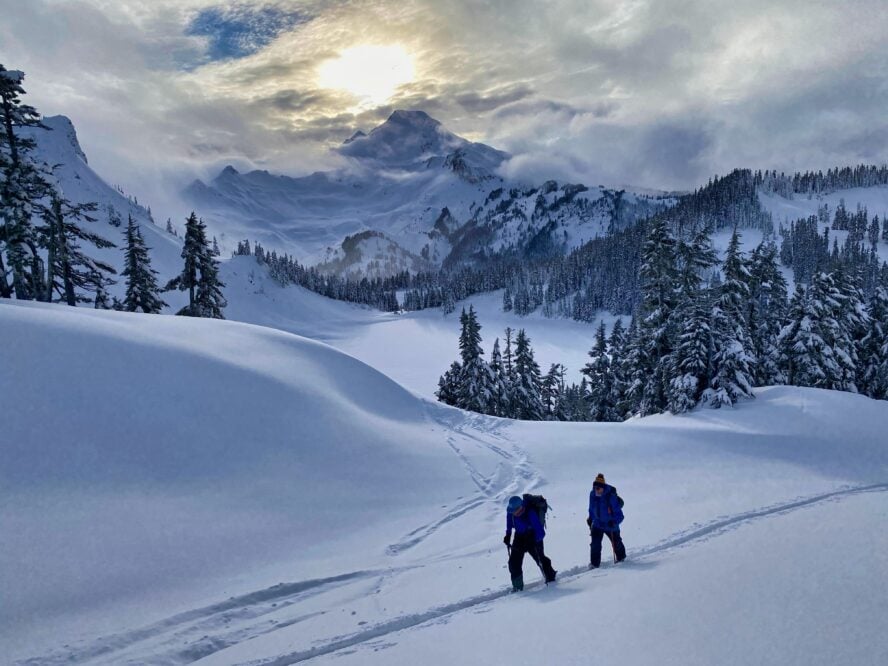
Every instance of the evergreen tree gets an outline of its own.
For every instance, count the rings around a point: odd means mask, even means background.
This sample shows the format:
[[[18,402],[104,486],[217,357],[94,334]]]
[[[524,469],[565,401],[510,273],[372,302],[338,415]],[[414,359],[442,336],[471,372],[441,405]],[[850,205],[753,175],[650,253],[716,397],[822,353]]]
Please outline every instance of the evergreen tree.
[[[613,420],[620,421],[626,416],[624,408],[627,386],[624,358],[626,354],[627,338],[621,318],[617,318],[614,323],[608,343],[608,347],[610,358],[611,390],[609,400],[613,410]]]
[[[502,308],[504,312],[510,312],[513,308],[511,292],[510,288],[507,286],[504,291],[503,296],[503,301]]]
[[[733,404],[742,397],[753,397],[753,365],[755,361],[751,354],[752,344],[745,315],[749,298],[749,272],[740,253],[739,234],[735,228],[730,241],[723,266],[724,280],[711,313],[712,341],[712,375],[710,381],[711,388],[704,399],[714,407]]]
[[[672,412],[677,414],[692,410],[700,401],[704,394],[709,388],[712,358],[712,332],[710,326],[710,308],[705,293],[701,291],[694,298],[683,303],[680,307],[683,319],[675,350],[672,356],[671,377],[667,407]]]
[[[39,253],[37,235],[31,221],[33,215],[40,210],[40,201],[49,194],[51,189],[46,171],[34,162],[31,153],[35,147],[35,140],[21,136],[17,130],[28,127],[46,128],[35,108],[22,103],[21,96],[26,94],[22,86],[24,75],[21,71],[8,70],[0,63],[0,224],[0,297],[9,298],[14,294],[17,299],[30,300],[45,297],[46,288],[43,278],[43,263]]]
[[[106,310],[114,309],[114,299],[111,298],[106,289],[104,281],[101,280],[97,283],[94,301],[94,308]]]
[[[496,338],[491,353],[490,370],[492,382],[490,407],[487,410],[489,414],[508,418],[510,405],[509,384],[509,379],[505,368],[500,350],[499,338]]]
[[[179,311],[178,315],[224,319],[222,309],[227,305],[221,290],[225,285],[218,279],[218,264],[207,241],[206,227],[193,211],[186,221],[185,241],[181,255],[184,261],[183,271],[166,285],[165,290],[176,289],[189,292],[189,304]]]
[[[644,339],[639,326],[637,317],[633,316],[626,334],[625,353],[623,357],[622,373],[626,380],[626,389],[624,395],[624,402],[617,407],[623,419],[639,413],[648,378],[647,371],[647,359],[645,355]]]
[[[439,378],[438,389],[435,394],[440,402],[456,407],[458,399],[458,384],[461,371],[461,367],[459,363],[454,361],[446,372]]]
[[[597,330],[594,346],[589,352],[590,359],[580,372],[588,378],[589,390],[587,398],[589,409],[589,420],[597,422],[617,420],[614,406],[611,401],[613,396],[613,377],[611,369],[611,363],[608,352],[606,334],[604,322],[601,321]]]
[[[515,418],[523,420],[544,420],[545,410],[541,398],[541,379],[539,367],[535,360],[530,341],[523,328],[517,334],[515,345],[515,359],[514,363],[515,381],[513,385],[514,407]]]
[[[679,240],[676,254],[678,262],[678,304],[673,313],[674,321],[672,328],[676,333],[677,339],[669,359],[669,380],[667,408],[674,413],[681,413],[693,409],[709,386],[712,351],[712,337],[710,328],[709,295],[702,287],[704,273],[718,262],[712,246],[708,231],[704,228],[693,235],[689,242],[683,239]]]
[[[676,292],[676,281],[675,240],[669,230],[665,217],[657,216],[650,220],[648,234],[642,249],[640,276],[642,280],[641,299],[641,317],[639,327],[639,347],[634,380],[644,383],[635,409],[638,414],[643,415],[664,411],[667,401],[667,393],[669,356],[672,350],[672,329]]]
[[[826,387],[834,373],[835,360],[831,349],[825,341],[820,324],[824,306],[815,299],[813,286],[807,289],[797,282],[795,293],[789,305],[788,322],[782,329],[777,342],[782,370],[788,384],[797,386]]]
[[[748,322],[752,346],[752,356],[758,360],[753,370],[753,377],[755,384],[760,386],[786,383],[786,379],[781,372],[776,344],[786,312],[787,284],[777,264],[777,248],[773,242],[763,241],[754,250],[750,259]]]
[[[478,322],[474,310],[471,305],[467,312],[464,308],[460,317],[461,329],[459,344],[460,353],[462,361],[457,390],[457,406],[464,409],[481,413],[488,413],[493,399],[493,381],[490,368],[484,360],[480,334],[481,326]]]
[[[80,241],[88,242],[101,249],[116,247],[114,243],[81,227],[79,223],[83,221],[90,222],[95,220],[88,214],[96,209],[95,204],[73,204],[63,199],[58,192],[52,192],[49,206],[43,210],[43,223],[34,230],[41,246],[47,249],[47,275],[43,283],[45,292],[42,296],[45,301],[60,300],[71,306],[91,300],[83,292],[96,293],[108,283],[108,276],[115,274],[115,269],[107,263],[87,256],[80,247]]]
[[[563,365],[557,363],[551,365],[549,370],[542,381],[541,388],[541,399],[543,404],[545,416],[545,420],[556,421],[566,420],[564,400],[565,396],[564,375],[566,370]]]
[[[507,399],[503,406],[503,416],[516,419],[515,398],[514,388],[516,383],[516,379],[513,350],[513,330],[508,326],[505,330],[505,338],[506,342],[503,357],[503,377],[507,387]]]
[[[140,229],[130,215],[125,235],[126,244],[125,255],[125,268],[121,275],[126,276],[126,293],[123,303],[124,309],[129,312],[160,313],[167,304],[159,297],[159,289],[156,278],[157,272],[151,268],[149,251],[142,238]]]
[[[868,322],[866,332],[860,344],[861,360],[861,368],[860,391],[872,398],[883,400],[888,400],[888,279],[884,279],[876,288],[869,302],[868,311]]]
[[[830,277],[832,283],[828,301],[828,306],[836,327],[831,330],[828,342],[833,348],[840,370],[840,376],[832,388],[852,392],[858,392],[857,384],[859,369],[859,346],[867,331],[868,321],[866,302],[861,289],[859,276],[854,275],[840,263]]]

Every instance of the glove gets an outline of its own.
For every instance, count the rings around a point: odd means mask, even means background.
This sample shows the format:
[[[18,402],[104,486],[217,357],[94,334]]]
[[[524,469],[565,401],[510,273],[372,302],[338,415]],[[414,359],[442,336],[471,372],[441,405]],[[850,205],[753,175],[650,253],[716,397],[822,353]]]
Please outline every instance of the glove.
[[[510,537],[509,535],[505,535],[503,539],[503,542],[506,546],[510,546]]]
[[[587,516],[586,521],[587,526],[591,527],[592,523],[592,520],[589,516],[588,518]]]

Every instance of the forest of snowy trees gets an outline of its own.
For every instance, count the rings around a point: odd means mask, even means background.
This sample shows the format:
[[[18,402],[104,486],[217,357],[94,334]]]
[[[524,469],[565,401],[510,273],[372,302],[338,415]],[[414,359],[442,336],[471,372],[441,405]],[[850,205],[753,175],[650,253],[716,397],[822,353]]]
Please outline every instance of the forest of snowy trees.
[[[21,129],[35,127],[50,131],[42,122],[36,109],[22,102],[24,73],[0,66],[0,223],[0,297],[63,303],[71,306],[91,302],[96,308],[159,313],[167,304],[161,299],[155,271],[151,266],[150,250],[144,242],[139,227],[130,216],[124,236],[124,260],[125,296],[123,301],[110,297],[106,288],[116,283],[114,266],[89,255],[81,244],[87,244],[99,249],[114,248],[117,244],[88,229],[97,219],[92,215],[99,207],[94,203],[74,203],[68,200],[54,181],[52,168],[34,159],[35,141],[21,134]],[[217,252],[208,242],[203,223],[193,213],[186,222],[185,242],[182,253],[184,272],[168,283],[165,290],[177,288],[189,291],[189,305],[178,312],[184,315],[221,318],[225,302],[218,274]],[[108,215],[111,226],[120,226],[119,214]]]
[[[858,392],[877,399],[888,399],[888,266],[882,265],[868,299],[862,288],[864,270],[839,258],[827,269],[815,271],[808,285],[798,282],[791,300],[779,266],[777,245],[766,239],[747,256],[741,254],[739,232],[735,229],[715,280],[704,281],[704,276],[719,264],[706,229],[675,236],[662,217],[652,220],[642,248],[640,275],[641,300],[626,330],[618,319],[608,336],[603,323],[599,327],[580,384],[565,385],[563,365],[555,364],[543,377],[523,330],[513,341],[507,330],[505,355],[496,339],[489,361],[484,359],[478,320],[472,308],[461,313],[460,356],[440,378],[437,396],[442,402],[485,414],[532,420],[620,421],[633,416],[664,412],[683,413],[701,404],[719,408],[753,396],[754,386],[785,384]]]

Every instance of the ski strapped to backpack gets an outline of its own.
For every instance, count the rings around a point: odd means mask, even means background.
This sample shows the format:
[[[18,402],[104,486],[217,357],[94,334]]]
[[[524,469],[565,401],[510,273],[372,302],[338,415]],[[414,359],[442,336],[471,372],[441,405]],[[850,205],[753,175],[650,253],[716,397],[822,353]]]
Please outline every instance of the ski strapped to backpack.
[[[546,516],[550,506],[547,501],[546,498],[541,495],[524,494],[522,498],[525,509],[536,512],[542,526],[546,527]]]

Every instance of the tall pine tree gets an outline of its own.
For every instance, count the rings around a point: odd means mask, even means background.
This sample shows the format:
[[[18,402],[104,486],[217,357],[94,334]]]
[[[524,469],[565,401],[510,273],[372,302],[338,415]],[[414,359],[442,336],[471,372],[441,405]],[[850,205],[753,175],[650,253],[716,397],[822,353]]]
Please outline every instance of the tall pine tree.
[[[44,283],[45,293],[41,296],[46,301],[59,300],[71,306],[92,300],[85,293],[99,294],[111,282],[108,276],[115,274],[115,270],[109,263],[91,258],[82,251],[80,241],[88,242],[101,249],[116,247],[114,243],[83,228],[80,223],[95,221],[88,213],[95,211],[95,204],[70,204],[55,190],[51,195],[50,204],[43,212],[43,224],[38,226],[35,231],[41,246],[47,249],[47,274]]]
[[[184,261],[183,272],[167,283],[165,290],[176,289],[189,292],[189,304],[179,311],[178,315],[224,319],[222,311],[227,304],[221,290],[225,285],[218,279],[218,264],[207,241],[206,227],[193,211],[186,221],[186,229],[182,257]]]
[[[633,382],[630,388],[630,398],[635,412],[642,415],[660,412],[666,409],[669,356],[672,351],[672,326],[674,322],[672,314],[676,304],[676,275],[675,242],[664,216],[656,216],[649,223],[648,233],[642,248],[640,275],[642,281],[640,317]]]
[[[785,383],[786,379],[780,369],[779,356],[776,344],[786,314],[787,300],[787,283],[777,263],[778,251],[776,245],[769,241],[764,241],[755,248],[750,258],[748,318],[753,357],[758,361],[753,369],[754,384],[761,386]]]
[[[602,320],[597,328],[594,346],[589,352],[590,359],[580,371],[588,378],[589,392],[587,396],[589,419],[596,422],[611,421],[617,420],[616,411],[612,402],[613,394],[613,375],[611,369],[611,360],[608,353],[605,325]]]
[[[868,322],[865,334],[860,344],[861,368],[859,390],[872,398],[888,401],[888,268],[870,299],[868,307]]]
[[[753,367],[755,360],[752,355],[752,343],[745,314],[749,298],[749,273],[740,252],[739,235],[735,228],[728,246],[723,267],[723,281],[711,313],[711,322],[713,341],[711,387],[704,399],[714,407],[734,404],[740,398],[753,396]]]
[[[464,308],[460,317],[461,329],[459,344],[460,353],[462,361],[457,390],[457,406],[467,410],[482,413],[489,412],[493,398],[492,375],[490,368],[484,359],[480,332],[481,328],[472,305],[467,312]]]
[[[678,274],[678,304],[673,313],[674,322],[672,328],[677,336],[669,361],[669,382],[667,408],[674,413],[682,413],[694,409],[709,386],[712,351],[712,333],[710,327],[710,307],[708,290],[702,288],[704,273],[718,262],[708,232],[705,228],[692,235],[691,240],[680,239],[677,246]]]
[[[34,140],[19,135],[18,130],[28,127],[44,127],[36,109],[22,102],[24,73],[14,70],[8,70],[0,63],[0,225],[0,297],[9,298],[14,294],[17,299],[28,300],[44,298],[47,290],[43,277],[43,262],[38,249],[38,237],[31,221],[41,208],[40,202],[50,194],[51,188],[45,168],[37,165],[31,154],[35,146]]]
[[[140,228],[129,215],[125,238],[126,243],[125,254],[125,268],[121,275],[126,276],[126,293],[123,303],[124,310],[131,312],[160,313],[167,304],[160,298],[156,276],[157,272],[151,268],[149,251],[142,238]]]
[[[528,337],[522,328],[517,335],[515,343],[515,358],[514,363],[515,379],[513,387],[514,407],[514,417],[523,420],[543,420],[545,413],[545,409],[541,399],[541,378],[540,369],[534,358],[534,354]]]

